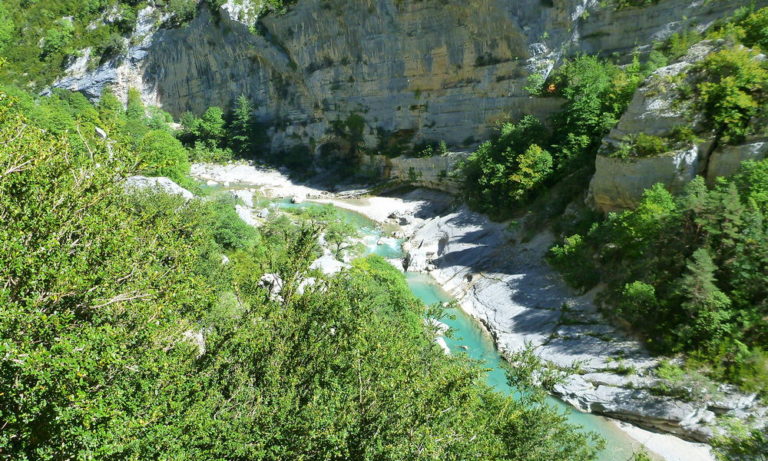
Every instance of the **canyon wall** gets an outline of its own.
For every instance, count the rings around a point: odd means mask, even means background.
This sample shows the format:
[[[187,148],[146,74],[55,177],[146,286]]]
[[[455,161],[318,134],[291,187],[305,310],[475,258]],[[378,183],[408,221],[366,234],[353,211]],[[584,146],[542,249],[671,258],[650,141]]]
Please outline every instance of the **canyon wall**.
[[[199,114],[211,105],[227,107],[242,93],[257,106],[259,120],[269,125],[273,151],[303,143],[317,149],[334,140],[333,122],[357,114],[365,120],[364,142],[370,149],[412,145],[423,141],[444,140],[451,146],[470,146],[487,137],[495,121],[530,113],[544,117],[560,107],[555,98],[533,98],[524,88],[531,73],[546,74],[566,56],[588,51],[626,56],[639,45],[645,47],[691,24],[706,24],[728,14],[743,2],[739,0],[706,1],[664,0],[648,7],[617,10],[610,2],[567,0],[299,0],[286,14],[244,19],[233,0],[214,13],[202,5],[194,21],[175,29],[161,28],[162,20],[150,6],[142,11],[127,55],[113,60],[89,72],[84,58],[57,85],[97,97],[106,84],[116,86],[119,93],[132,86],[141,89],[146,102],[160,105],[176,116],[188,110]]]

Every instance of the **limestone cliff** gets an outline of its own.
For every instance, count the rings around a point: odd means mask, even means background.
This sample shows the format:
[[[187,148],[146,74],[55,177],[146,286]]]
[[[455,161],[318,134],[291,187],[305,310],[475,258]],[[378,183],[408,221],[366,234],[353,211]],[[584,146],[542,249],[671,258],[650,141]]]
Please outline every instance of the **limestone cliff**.
[[[709,54],[728,45],[722,41],[703,41],[693,46],[679,62],[660,68],[652,74],[636,92],[630,105],[615,128],[604,139],[595,163],[595,171],[589,187],[589,202],[600,210],[606,212],[632,208],[640,202],[644,191],[659,182],[673,193],[680,192],[684,186],[698,175],[704,176],[711,185],[717,177],[735,174],[743,160],[758,160],[768,156],[768,135],[762,130],[737,144],[720,143],[711,129],[707,128],[700,109],[696,108],[690,95],[686,96],[684,89],[693,86],[693,66]],[[640,135],[656,137],[667,144],[665,151],[645,156],[631,143]],[[690,129],[690,136],[681,137],[680,128]],[[765,125],[754,119],[753,126]]]
[[[462,152],[450,152],[443,155],[421,158],[412,158],[404,156],[391,158],[381,155],[372,155],[363,157],[362,168],[372,169],[377,176],[400,183],[405,183],[416,186],[445,191],[454,194],[460,193],[461,183],[455,176],[450,174],[455,168],[458,162],[467,158],[468,153]]]
[[[260,119],[271,126],[272,149],[280,149],[293,144],[311,145],[317,149],[334,139],[331,123],[357,113],[366,120],[365,141],[369,148],[384,145],[394,139],[411,143],[429,140],[444,140],[450,145],[471,144],[486,137],[495,120],[527,113],[546,115],[559,105],[558,100],[531,98],[524,89],[529,73],[548,73],[563,56],[580,52],[627,53],[637,45],[664,38],[689,24],[705,24],[734,10],[741,0],[704,1],[666,0],[645,8],[616,10],[614,5],[587,0],[301,0],[286,14],[244,19],[230,2],[213,14],[202,6],[194,21],[178,29],[159,29],[160,20],[150,7],[142,11],[129,53],[89,72],[82,61],[58,85],[97,97],[105,85],[140,87],[147,102],[158,104],[176,115],[188,110],[199,113],[211,105],[227,106],[241,93],[254,100]]]

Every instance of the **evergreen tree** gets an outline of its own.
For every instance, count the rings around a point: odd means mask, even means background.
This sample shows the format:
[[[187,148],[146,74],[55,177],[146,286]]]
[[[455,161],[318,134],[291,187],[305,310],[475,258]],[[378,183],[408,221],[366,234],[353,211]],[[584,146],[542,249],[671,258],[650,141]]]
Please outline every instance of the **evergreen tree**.
[[[729,330],[727,325],[730,315],[729,308],[732,301],[717,287],[715,275],[717,268],[708,251],[703,247],[694,252],[686,267],[686,272],[678,282],[678,291],[683,299],[681,306],[692,322],[684,325],[681,331],[682,336],[687,340],[700,343],[705,342],[712,342],[722,338]]]
[[[252,114],[253,110],[253,106],[245,95],[241,94],[238,98],[232,116],[232,121],[229,130],[230,135],[229,138],[230,144],[234,152],[241,157],[245,157],[252,153],[254,145],[254,123]]]
[[[143,120],[146,116],[146,112],[144,104],[142,100],[140,92],[136,88],[131,88],[128,90],[127,101],[126,115],[129,120]]]
[[[223,112],[221,108],[213,106],[207,109],[197,123],[193,130],[198,140],[205,142],[211,148],[222,147],[226,136],[225,121],[223,117]]]

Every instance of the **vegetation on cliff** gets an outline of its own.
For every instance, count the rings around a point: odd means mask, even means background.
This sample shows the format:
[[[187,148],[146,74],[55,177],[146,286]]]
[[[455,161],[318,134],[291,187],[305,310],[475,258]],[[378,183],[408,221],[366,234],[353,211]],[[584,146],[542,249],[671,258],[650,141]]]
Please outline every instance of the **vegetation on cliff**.
[[[551,251],[551,260],[572,284],[586,290],[601,282],[606,283],[605,300],[617,308],[610,314],[626,320],[646,337],[650,348],[661,353],[689,352],[713,377],[737,383],[745,389],[765,393],[768,379],[768,357],[764,350],[768,340],[768,294],[764,291],[768,269],[764,243],[768,234],[765,223],[768,161],[745,162],[740,173],[708,188],[701,177],[694,180],[679,197],[674,197],[660,184],[647,191],[637,209],[620,214],[611,214],[603,221],[592,225],[581,223],[583,231],[570,235]],[[768,16],[768,9],[737,14],[736,20],[716,29],[710,34],[731,39],[733,43],[710,54],[694,67],[695,84],[691,92],[719,143],[738,143],[756,130],[754,120],[764,116],[768,91],[768,70],[764,61],[754,59],[760,48],[753,50],[734,42],[750,37],[746,44],[758,45],[768,39],[765,28],[760,28]]]
[[[636,58],[630,66],[621,67],[592,56],[582,56],[566,62],[549,80],[540,82],[531,90],[542,95],[563,97],[565,101],[562,110],[545,123],[532,116],[526,116],[516,123],[508,122],[502,124],[494,138],[482,144],[460,167],[459,175],[463,178],[466,197],[470,204],[482,211],[500,217],[508,216],[528,201],[546,185],[551,185],[567,176],[580,171],[582,177],[587,177],[591,170],[595,153],[602,139],[615,124],[628,105],[635,90],[653,64],[642,65]]]
[[[133,45],[129,39],[136,26],[139,11],[148,6],[154,7],[150,19],[167,27],[181,27],[194,18],[203,3],[216,12],[226,2],[222,0],[147,0],[0,0],[0,56],[6,57],[8,62],[4,69],[0,69],[0,82],[33,85],[40,90],[51,83],[73,59],[79,57],[84,49],[91,48],[90,66],[96,66],[120,55]],[[282,12],[296,0],[234,0],[235,4],[251,19],[270,11]]]

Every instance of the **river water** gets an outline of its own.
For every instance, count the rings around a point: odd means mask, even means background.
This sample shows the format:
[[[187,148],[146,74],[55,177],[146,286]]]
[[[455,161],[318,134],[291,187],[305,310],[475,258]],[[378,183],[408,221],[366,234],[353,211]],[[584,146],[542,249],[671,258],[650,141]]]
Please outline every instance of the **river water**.
[[[491,337],[479,323],[460,309],[448,309],[449,318],[440,320],[453,330],[452,336],[444,339],[452,354],[466,354],[471,358],[483,361],[484,367],[488,368],[487,383],[503,394],[513,394],[514,390],[507,383],[502,364],[503,359],[497,350]],[[598,461],[622,461],[631,459],[633,452],[642,446],[632,439],[612,422],[603,417],[578,411],[572,407],[554,398],[550,398],[548,403],[567,413],[569,421],[579,426],[584,430],[598,433],[606,442],[605,448],[598,457]],[[375,222],[360,214],[337,207],[341,217],[358,228],[368,252],[389,259],[402,258],[401,240],[383,237],[387,234]],[[442,289],[429,274],[408,272],[406,278],[409,286],[414,294],[427,305],[448,302],[454,299]],[[271,202],[283,209],[328,206],[307,202],[299,204],[292,204],[288,199]]]
[[[449,318],[441,319],[442,322],[448,324],[453,330],[452,337],[444,338],[452,354],[464,353],[474,359],[482,360],[486,368],[490,369],[486,376],[488,384],[500,392],[510,395],[514,391],[507,383],[505,373],[501,365],[503,359],[495,347],[493,340],[480,324],[460,309],[448,309]],[[580,412],[554,398],[550,398],[548,403],[567,412],[569,421],[580,426],[585,430],[598,433],[606,442],[606,446],[599,456],[599,461],[620,461],[630,459],[634,450],[639,449],[640,445],[631,439],[612,422],[600,416]],[[408,283],[414,294],[426,304],[450,301],[452,297],[444,292],[429,275],[420,273],[406,273]]]

